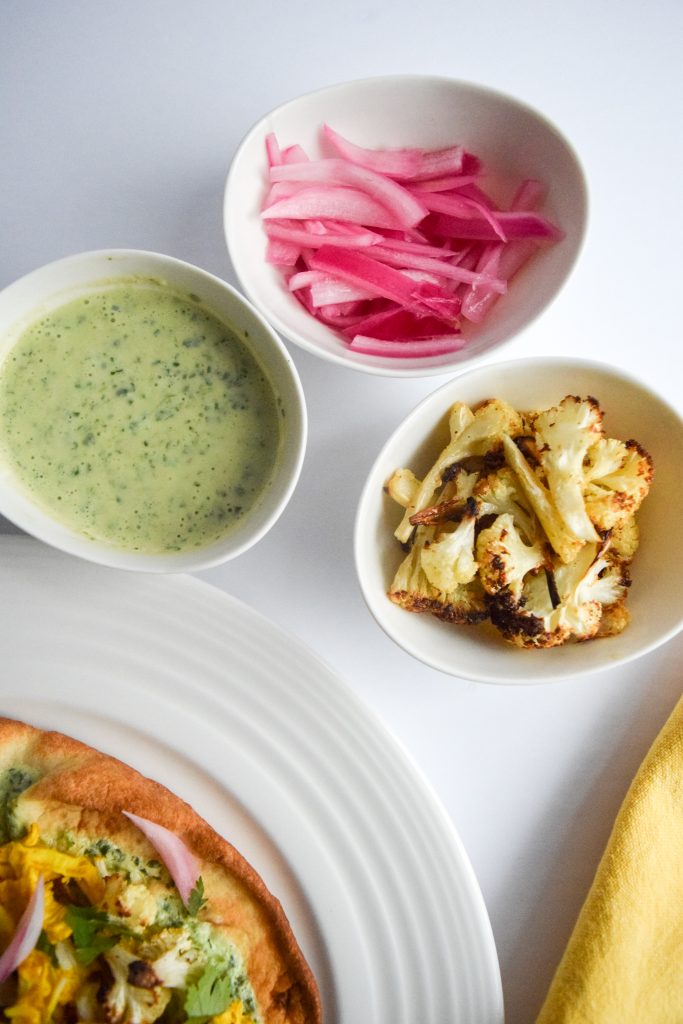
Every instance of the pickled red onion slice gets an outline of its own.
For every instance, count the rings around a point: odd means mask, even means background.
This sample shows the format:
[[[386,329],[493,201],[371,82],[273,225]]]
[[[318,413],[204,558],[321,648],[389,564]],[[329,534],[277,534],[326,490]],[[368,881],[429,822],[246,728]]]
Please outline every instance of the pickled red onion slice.
[[[389,149],[366,149],[352,143],[335,131],[328,125],[323,125],[323,134],[340,155],[351,162],[394,178],[409,180],[432,178],[443,175],[462,173],[465,163],[466,152],[463,146],[457,145],[438,150],[430,150],[415,148]],[[470,167],[474,166],[470,160]],[[468,174],[472,172],[468,167]]]
[[[360,231],[356,233],[344,233],[334,234],[330,232],[323,234],[316,234],[301,227],[292,227],[282,222],[266,224],[266,232],[269,238],[276,239],[306,248],[315,248],[325,245],[347,247],[353,248],[370,246],[380,238],[374,232]]]
[[[457,312],[453,299],[446,293],[431,285],[412,282],[398,271],[358,251],[335,249],[323,247],[310,258],[311,269],[324,271],[354,286],[364,288],[376,295],[389,299],[419,314],[433,313],[445,320],[451,320]]]
[[[535,179],[526,179],[521,183],[514,196],[510,207],[511,211],[515,211],[534,210],[540,203],[545,193],[545,189],[542,183]]]
[[[270,176],[272,183],[293,182],[310,182],[331,185],[347,185],[364,189],[387,208],[394,216],[397,224],[406,227],[412,227],[419,223],[426,215],[429,208],[407,189],[383,175],[340,159],[322,159],[298,164],[283,165],[271,168]]]
[[[458,190],[475,183],[479,175],[446,175],[440,177],[416,181],[411,183],[411,187],[414,192],[440,192],[454,190]]]
[[[417,317],[403,309],[395,306],[387,310],[359,318],[353,328],[346,329],[343,333],[351,340],[358,334],[378,340],[431,340],[444,336],[444,323],[435,317]],[[452,331],[451,336],[459,332]]]
[[[464,346],[464,339],[457,335],[451,335],[425,340],[389,340],[373,338],[357,334],[348,347],[353,351],[371,355],[407,358],[418,356],[422,357],[439,355],[457,351]]]
[[[453,251],[443,246],[435,246],[427,243],[417,242],[401,239],[380,236],[377,241],[385,249],[390,249],[401,252],[410,253],[417,255],[430,256],[437,258],[451,258],[453,255]]]
[[[41,873],[38,878],[36,886],[20,919],[14,934],[9,944],[0,958],[0,983],[4,982],[10,975],[26,958],[34,948],[42,931],[44,914],[44,881]]]
[[[337,281],[330,277],[326,277],[326,279],[312,284],[310,288],[311,302],[314,308],[362,301],[374,298],[374,293],[361,287],[355,287],[346,283]]]
[[[294,144],[282,151],[281,156],[281,160],[283,164],[299,163],[309,160],[308,156],[300,145]]]
[[[552,241],[560,241],[565,234],[539,214],[513,211],[498,211],[495,216],[508,241],[525,238]],[[469,218],[441,213],[435,215],[429,226],[435,235],[442,237],[452,237],[490,241],[499,239],[499,235],[487,221],[476,216]]]
[[[174,833],[165,827],[127,811],[121,812],[143,833],[159,855],[170,874],[185,906],[187,906],[190,895],[197,882],[199,875],[198,862],[182,840]]]
[[[280,164],[282,160],[282,154],[275,133],[271,132],[266,135],[265,142],[266,151],[268,162],[271,167]]]
[[[401,223],[385,205],[359,189],[324,185],[318,185],[303,189],[290,197],[279,200],[266,208],[262,213],[263,219],[300,219],[327,218],[353,222],[369,227],[401,227]]]
[[[529,240],[521,240],[507,246],[497,243],[490,243],[483,248],[476,270],[483,274],[493,273],[507,280],[513,277],[537,250],[537,244]],[[462,315],[473,323],[481,323],[498,296],[480,282],[471,286],[462,301]],[[544,191],[543,185],[538,180],[528,179],[521,183],[513,198],[510,209],[514,211],[532,209],[541,201]]]
[[[412,253],[394,251],[381,245],[374,245],[371,250],[372,257],[390,265],[426,271],[430,273],[465,283],[483,285],[499,293],[505,293],[507,289],[506,282],[488,274],[482,274],[442,260],[438,260],[427,257],[421,257]]]
[[[300,247],[271,237],[268,241],[266,256],[266,261],[272,264],[285,267],[295,267],[300,257]]]

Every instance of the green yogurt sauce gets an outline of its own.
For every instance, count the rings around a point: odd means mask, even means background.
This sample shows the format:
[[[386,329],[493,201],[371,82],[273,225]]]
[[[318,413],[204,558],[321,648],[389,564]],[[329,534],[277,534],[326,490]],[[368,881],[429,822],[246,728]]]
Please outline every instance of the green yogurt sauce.
[[[272,386],[245,342],[193,296],[178,292],[158,281],[121,279],[58,307],[27,327],[8,353],[0,369],[0,433],[3,459],[35,503],[68,527],[88,537],[125,550],[154,554],[201,548],[226,535],[256,503],[272,477],[281,444],[281,408]]]

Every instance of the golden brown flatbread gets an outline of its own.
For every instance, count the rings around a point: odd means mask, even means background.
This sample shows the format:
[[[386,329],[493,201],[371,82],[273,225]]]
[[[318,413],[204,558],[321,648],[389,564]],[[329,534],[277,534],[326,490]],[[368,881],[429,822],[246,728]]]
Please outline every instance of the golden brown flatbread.
[[[56,973],[76,955],[69,983],[70,999],[55,1005],[53,1021],[95,1020],[121,1024],[193,1020],[215,1021],[219,1024],[317,1024],[322,1020],[318,989],[281,906],[252,867],[183,800],[120,761],[60,733],[44,731],[11,719],[0,718],[0,885],[18,886],[24,882],[1,880],[47,857],[46,883],[52,870],[46,848],[95,865],[103,883],[99,906],[93,904],[93,885],[75,877],[54,877],[50,885],[60,922],[46,932],[45,948],[31,954],[41,969],[49,970],[39,957],[48,956]],[[205,902],[197,912],[189,915],[157,853],[139,829],[121,813],[125,810],[166,827],[183,840],[199,862]],[[2,855],[16,846],[15,866],[3,868]],[[19,994],[25,999],[30,980],[19,969]],[[86,924],[59,939],[76,916]],[[0,929],[0,951],[8,944]],[[112,946],[96,955],[99,943]],[[83,948],[74,950],[77,937]]]

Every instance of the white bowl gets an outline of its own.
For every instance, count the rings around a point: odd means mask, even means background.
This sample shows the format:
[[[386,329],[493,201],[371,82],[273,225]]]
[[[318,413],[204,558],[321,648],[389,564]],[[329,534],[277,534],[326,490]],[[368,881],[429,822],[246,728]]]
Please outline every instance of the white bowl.
[[[249,132],[236,152],[227,178],[224,206],[224,224],[229,254],[243,291],[281,334],[308,351],[336,363],[371,373],[397,377],[426,376],[464,369],[518,335],[548,306],[565,282],[579,254],[587,226],[587,187],[576,154],[557,129],[536,111],[514,99],[484,87],[445,78],[405,75],[361,80],[330,87],[293,100],[267,114]],[[525,178],[538,178],[548,186],[547,198],[540,210],[567,233],[563,241],[539,254],[521,271],[483,324],[466,326],[467,345],[458,353],[419,359],[399,359],[350,353],[336,333],[309,315],[287,289],[279,270],[265,262],[266,239],[259,214],[268,184],[264,138],[274,131],[283,146],[299,142],[312,157],[322,155],[319,136],[324,121],[359,145],[440,147],[459,141],[481,158],[489,171],[485,186],[495,194],[507,184],[504,196]]]
[[[280,453],[274,474],[256,504],[230,533],[202,548],[169,554],[144,554],[119,549],[85,537],[69,529],[37,506],[27,495],[9,471],[0,469],[0,513],[30,534],[66,552],[113,567],[154,572],[193,571],[213,566],[239,555],[253,545],[272,527],[286,506],[298,479],[306,446],[307,420],[303,393],[296,369],[283,343],[265,321],[237,291],[218,278],[194,266],[165,255],[135,250],[107,250],[83,253],[62,259],[28,274],[0,292],[0,363],[25,328],[43,313],[81,295],[103,281],[135,275],[159,279],[184,292],[192,293],[202,304],[233,327],[239,336],[248,335],[248,346],[270,381],[281,406],[283,427]]]
[[[669,640],[683,626],[683,606],[680,596],[680,566],[683,562],[683,537],[678,500],[683,452],[683,423],[678,414],[653,392],[620,371],[597,363],[571,359],[531,358],[480,367],[454,379],[423,400],[396,429],[376,459],[360,497],[355,526],[355,563],[364,599],[378,623],[396,643],[422,662],[446,673],[473,680],[501,683],[533,683],[593,672],[633,660]],[[400,467],[412,468],[419,478],[429,467],[448,436],[444,416],[455,400],[475,405],[490,397],[503,398],[519,410],[551,406],[568,394],[597,397],[605,413],[605,426],[610,437],[638,440],[652,455],[655,467],[654,483],[638,514],[642,538],[632,566],[633,581],[627,602],[633,620],[620,635],[544,650],[520,650],[504,642],[491,625],[459,626],[443,623],[431,615],[407,612],[393,603],[385,596],[403,554],[393,535],[402,511],[382,490],[387,480]]]

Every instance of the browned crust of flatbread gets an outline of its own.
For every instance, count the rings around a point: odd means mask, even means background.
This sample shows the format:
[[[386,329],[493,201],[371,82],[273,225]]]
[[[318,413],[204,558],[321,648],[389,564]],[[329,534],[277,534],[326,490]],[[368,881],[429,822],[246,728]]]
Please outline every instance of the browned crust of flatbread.
[[[109,838],[122,848],[148,859],[156,855],[144,837],[120,812],[126,810],[164,825],[184,840],[200,862],[208,903],[201,916],[227,932],[242,954],[265,1024],[319,1024],[322,1018],[320,998],[314,977],[297,943],[281,905],[247,861],[181,798],[122,762],[61,733],[41,730],[22,722],[0,717],[0,769],[20,764],[39,771],[42,777],[19,797],[18,815],[27,825],[35,821],[46,837],[67,829],[93,839]]]

